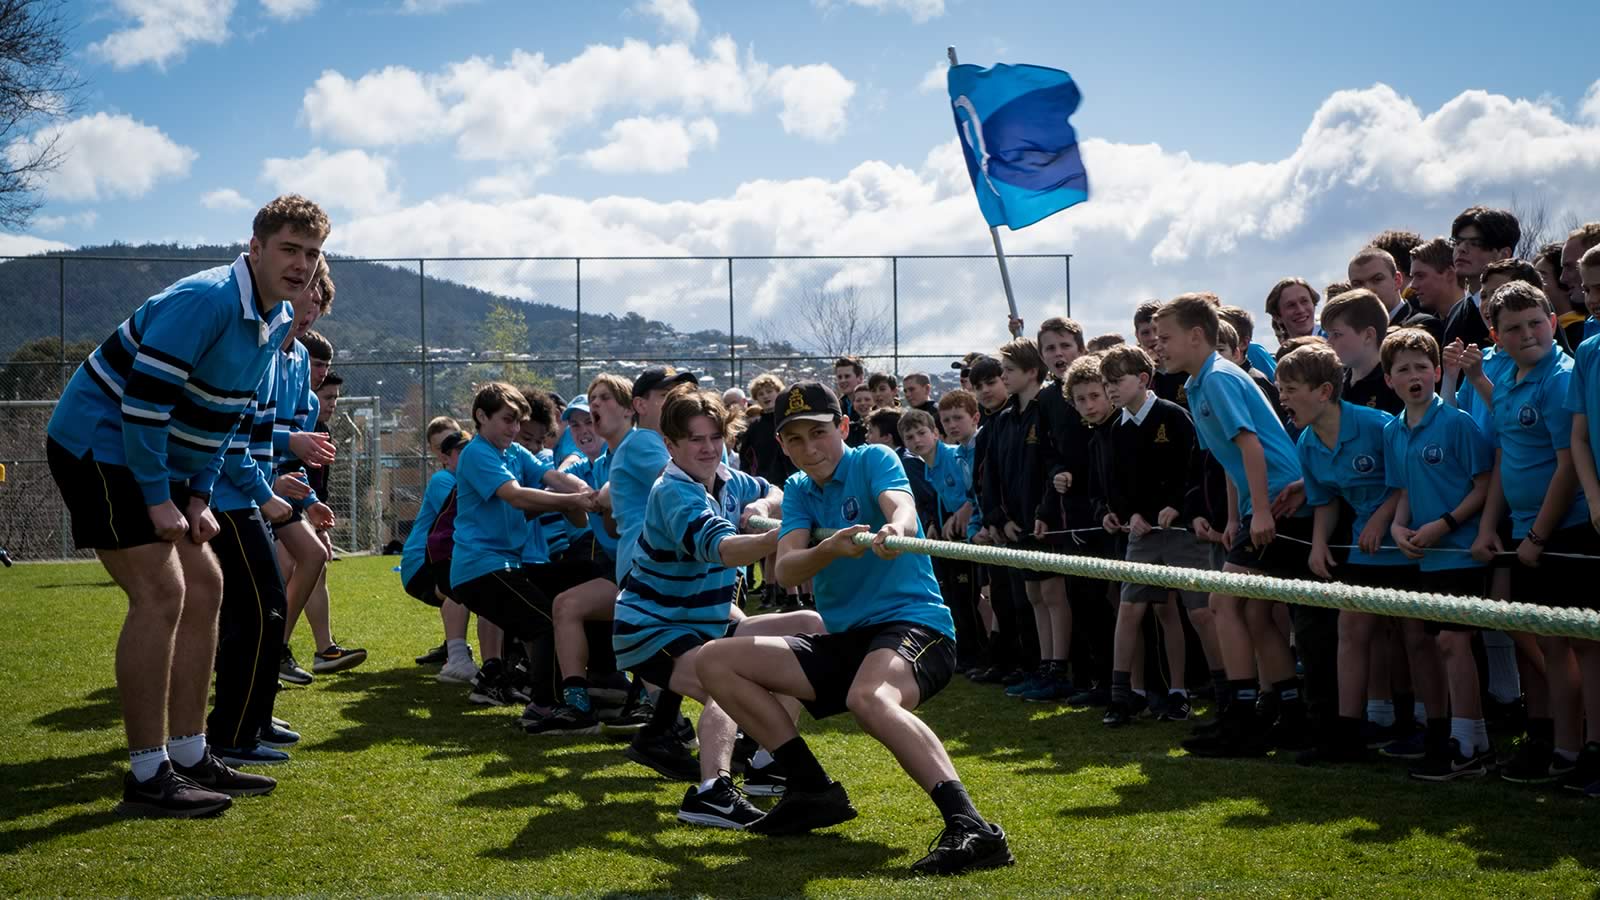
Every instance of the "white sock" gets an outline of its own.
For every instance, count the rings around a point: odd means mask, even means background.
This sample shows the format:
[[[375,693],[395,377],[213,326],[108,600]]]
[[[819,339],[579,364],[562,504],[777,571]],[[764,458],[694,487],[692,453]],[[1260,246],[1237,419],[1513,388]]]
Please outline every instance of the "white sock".
[[[205,758],[206,742],[204,733],[198,733],[193,735],[170,738],[167,745],[167,753],[174,764],[185,767],[192,767],[199,764]]]
[[[1487,690],[1500,703],[1511,703],[1521,696],[1520,674],[1517,667],[1515,645],[1506,634],[1496,631],[1482,631],[1488,670]]]
[[[1366,719],[1377,727],[1392,727],[1395,722],[1395,712],[1393,700],[1369,700],[1366,705]]]
[[[764,748],[759,748],[752,757],[749,766],[752,769],[762,769],[772,764],[775,760],[771,753]]]
[[[155,775],[162,764],[169,762],[168,750],[164,745],[149,749],[130,751],[130,761],[133,775],[138,782],[147,781]]]
[[[1471,719],[1451,717],[1451,738],[1457,742],[1460,750],[1463,754],[1471,755],[1476,748],[1475,728]]]
[[[1187,699],[1189,695],[1187,688],[1172,688],[1169,693],[1179,695]]]
[[[471,662],[473,658],[472,650],[466,639],[450,639],[446,641],[447,655],[447,662],[454,663],[460,661]]]
[[[1477,751],[1482,752],[1486,752],[1493,748],[1489,739],[1486,724],[1486,720],[1480,718],[1472,720],[1474,731],[1474,741]]]
[[[702,781],[699,787],[699,793],[705,793],[710,791],[718,779],[716,777]]]
[[[1134,694],[1140,697],[1147,697],[1147,690],[1135,688],[1131,690]]]
[[[1576,762],[1579,755],[1578,751],[1566,750],[1557,748],[1554,753],[1563,760],[1570,763]]]

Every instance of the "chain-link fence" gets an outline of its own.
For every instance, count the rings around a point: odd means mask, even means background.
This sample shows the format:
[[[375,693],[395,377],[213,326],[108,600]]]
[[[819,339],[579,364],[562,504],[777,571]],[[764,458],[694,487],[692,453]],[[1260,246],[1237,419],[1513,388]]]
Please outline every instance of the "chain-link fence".
[[[831,384],[833,359],[846,353],[863,357],[870,371],[930,374],[938,392],[957,383],[949,363],[972,349],[992,350],[1006,339],[1006,304],[993,256],[860,257],[670,257],[334,259],[337,302],[316,328],[335,345],[334,369],[344,376],[344,397],[330,427],[340,455],[329,478],[332,505],[341,522],[334,543],[350,549],[378,549],[405,537],[433,467],[422,433],[428,419],[439,414],[465,419],[476,384],[495,379],[541,384],[568,398],[603,371],[631,377],[650,364],[670,364],[694,370],[708,386],[743,386],[769,370],[786,382],[812,377]],[[6,311],[0,339],[0,456],[7,471],[0,488],[0,545],[20,559],[74,556],[66,516],[43,459],[44,434],[56,398],[78,364],[145,298],[195,271],[233,261],[226,248],[206,248],[191,256],[148,257],[129,254],[0,258],[0,303]],[[1026,308],[1070,315],[1071,258],[1065,254],[1008,257],[1015,294]]]

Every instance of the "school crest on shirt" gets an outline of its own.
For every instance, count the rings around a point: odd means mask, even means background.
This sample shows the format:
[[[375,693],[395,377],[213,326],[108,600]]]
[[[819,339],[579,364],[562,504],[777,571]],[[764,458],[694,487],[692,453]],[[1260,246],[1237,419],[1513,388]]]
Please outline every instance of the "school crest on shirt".
[[[1156,444],[1170,443],[1170,439],[1167,435],[1164,424],[1158,426],[1158,430],[1152,442]]]
[[[1539,417],[1538,411],[1533,405],[1525,404],[1518,411],[1517,416],[1517,420],[1520,425],[1525,428],[1532,427],[1537,424]]]
[[[953,476],[947,474],[944,479],[947,487],[954,487],[954,480]]]
[[[1212,414],[1212,409],[1210,403],[1202,400],[1199,410],[1200,416],[1209,418]]]
[[[1025,444],[1033,445],[1038,443],[1037,429],[1036,425],[1030,425],[1029,429],[1025,437]]]
[[[1176,404],[1183,406],[1187,406],[1188,401],[1186,385],[1180,385],[1176,397]]]
[[[1441,446],[1435,443],[1431,443],[1423,447],[1421,455],[1424,462],[1429,465],[1437,465],[1443,461],[1444,456],[1444,452]]]
[[[1360,454],[1352,462],[1353,469],[1358,473],[1363,474],[1371,474],[1376,468],[1376,460],[1373,456],[1366,454]]]
[[[860,507],[856,497],[846,497],[841,508],[841,512],[846,521],[853,522],[857,521],[860,515]]]

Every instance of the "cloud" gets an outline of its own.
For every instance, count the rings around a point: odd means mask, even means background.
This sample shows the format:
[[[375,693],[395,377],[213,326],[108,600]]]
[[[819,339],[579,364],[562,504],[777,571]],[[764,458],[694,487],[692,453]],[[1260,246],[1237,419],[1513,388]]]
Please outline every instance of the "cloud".
[[[768,91],[782,101],[780,120],[785,132],[824,142],[836,140],[845,130],[848,103],[857,87],[830,64],[814,64],[797,67],[785,66],[773,72],[768,84]]]
[[[1507,204],[1514,193],[1543,198],[1555,223],[1574,212],[1593,219],[1592,186],[1600,180],[1600,123],[1564,118],[1548,105],[1470,90],[1428,111],[1384,85],[1334,93],[1312,113],[1292,154],[1270,161],[1223,165],[1158,145],[1086,140],[1081,147],[1092,185],[1091,201],[1005,237],[1022,314],[1031,323],[1066,311],[1065,267],[1059,258],[1027,259],[1020,254],[1071,252],[1072,314],[1092,333],[1129,330],[1132,307],[1142,300],[1206,288],[1257,313],[1276,278],[1296,273],[1320,285],[1342,276],[1349,256],[1384,228],[1409,228],[1430,236],[1446,232],[1452,216],[1471,203]],[[918,165],[865,161],[839,178],[748,181],[725,195],[670,203],[616,195],[587,200],[547,193],[486,201],[450,195],[341,222],[334,236],[340,252],[370,255],[587,255],[990,254],[992,250],[955,140],[936,144]],[[1004,300],[992,258],[900,261],[901,354],[942,354],[995,345],[1004,339]],[[848,261],[741,261],[735,267],[740,332],[770,316],[800,287],[844,279],[881,307],[893,289],[884,270]],[[672,262],[584,266],[584,278],[614,278],[601,296],[634,298],[691,297],[710,277],[704,263]],[[679,329],[726,328],[726,310],[682,302],[666,306]],[[484,286],[524,296],[528,291],[510,267],[472,276]]]
[[[261,178],[280,193],[300,193],[324,205],[356,213],[377,213],[394,207],[399,199],[397,190],[390,185],[391,159],[352,149],[330,154],[317,147],[306,156],[295,158],[271,158],[264,161]]]
[[[269,16],[284,21],[291,21],[307,15],[317,8],[319,0],[261,0],[262,5]]]
[[[1598,80],[1589,87],[1581,101],[1578,115],[1580,119],[1592,124],[1600,125],[1600,80]]]
[[[164,69],[168,63],[182,57],[190,45],[197,43],[221,44],[229,38],[228,23],[235,5],[234,0],[112,0],[113,5],[123,18],[134,20],[135,24],[112,33],[104,39],[89,46],[91,52],[111,63],[116,69],[125,69],[148,63]],[[280,5],[286,0],[276,0]]]
[[[25,256],[71,250],[73,246],[62,242],[40,238],[30,235],[19,235],[0,232],[0,257],[9,256]]]
[[[477,0],[403,0],[399,10],[406,14],[431,14],[443,12],[456,7],[477,2]]]
[[[681,119],[636,117],[617,121],[606,133],[607,144],[582,154],[584,161],[595,170],[612,173],[666,173],[686,168],[693,149],[715,145],[718,135],[717,125],[706,117],[686,124]]]
[[[945,94],[948,89],[948,82],[947,78],[950,67],[948,59],[941,59],[924,75],[919,84],[918,89],[920,93],[926,93]]]
[[[192,149],[174,142],[156,127],[143,124],[129,116],[101,112],[49,127],[6,147],[7,158],[14,164],[30,158],[54,141],[61,158],[59,166],[40,175],[40,190],[47,199],[69,201],[97,201],[111,196],[140,197],[162,180],[184,177],[198,154]]]
[[[347,145],[373,148],[452,136],[460,158],[539,165],[555,160],[572,134],[592,130],[605,114],[690,116],[748,115],[764,103],[776,106],[785,131],[820,140],[832,140],[842,131],[855,85],[829,65],[785,66],[775,71],[724,35],[711,41],[702,54],[681,43],[657,45],[630,39],[616,46],[592,44],[570,60],[551,63],[543,54],[515,51],[505,62],[474,56],[429,74],[394,65],[353,79],[332,70],[324,73],[303,98],[304,115],[313,133]]]
[[[200,198],[201,205],[210,210],[223,211],[244,211],[252,208],[253,204],[236,190],[229,188],[220,188],[202,194]]]
[[[687,40],[692,40],[699,31],[700,17],[691,0],[642,0],[632,8],[637,12],[657,19],[664,33]]]
[[[817,4],[825,9],[829,8],[838,2],[869,9],[882,13],[893,10],[901,11],[909,15],[914,22],[922,23],[943,15],[945,11],[945,0],[816,0]]]
[[[32,221],[32,225],[36,230],[44,232],[53,232],[62,230],[68,227],[91,228],[98,222],[98,213],[92,209],[75,215],[51,216],[35,216]]]

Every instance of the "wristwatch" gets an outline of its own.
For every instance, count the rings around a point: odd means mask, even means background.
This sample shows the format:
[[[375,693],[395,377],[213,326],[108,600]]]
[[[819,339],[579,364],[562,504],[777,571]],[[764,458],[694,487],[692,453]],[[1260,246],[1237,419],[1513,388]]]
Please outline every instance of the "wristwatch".
[[[1445,512],[1438,518],[1446,524],[1449,531],[1453,532],[1459,529],[1460,525],[1451,512]]]
[[[1534,546],[1543,548],[1545,545],[1545,539],[1540,536],[1534,531],[1531,528],[1526,535],[1526,539],[1531,542]]]

